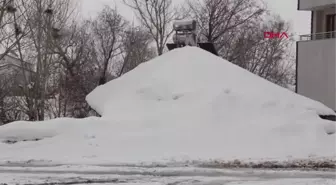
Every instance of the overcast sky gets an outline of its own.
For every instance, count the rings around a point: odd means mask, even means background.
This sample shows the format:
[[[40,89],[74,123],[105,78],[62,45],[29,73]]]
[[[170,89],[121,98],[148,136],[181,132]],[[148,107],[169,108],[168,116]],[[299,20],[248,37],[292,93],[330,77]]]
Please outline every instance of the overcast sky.
[[[269,8],[272,12],[277,13],[281,15],[283,19],[290,21],[293,27],[293,31],[296,36],[304,34],[310,34],[310,12],[297,11],[297,0],[264,0],[267,4]],[[100,10],[101,10],[104,5],[108,5],[112,6],[117,5],[119,10],[122,15],[131,20],[134,16],[132,11],[122,3],[122,0],[80,0],[81,14],[86,17],[94,16]],[[175,4],[184,0],[173,0]]]

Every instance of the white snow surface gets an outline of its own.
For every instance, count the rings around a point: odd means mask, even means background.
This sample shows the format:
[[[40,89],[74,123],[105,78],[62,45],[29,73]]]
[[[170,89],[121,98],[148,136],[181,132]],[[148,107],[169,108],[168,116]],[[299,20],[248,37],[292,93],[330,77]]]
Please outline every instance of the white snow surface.
[[[21,168],[13,167],[6,169],[0,167],[0,181],[9,185],[32,184],[89,184],[87,182],[97,182],[97,184],[112,185],[118,184],[123,185],[166,185],[170,184],[183,185],[255,185],[329,185],[335,185],[336,180],[334,172],[309,172],[291,171],[255,170],[251,169],[233,170],[194,168],[149,168],[135,168],[105,167],[83,166],[58,166],[60,167],[45,168],[41,167],[35,168]]]
[[[35,163],[48,161],[65,164],[126,164],[184,162],[195,160],[199,161],[224,160],[275,160],[284,161],[289,159],[326,158],[336,159],[336,140],[335,134],[329,135],[325,133],[335,132],[335,122],[319,119],[318,114],[328,115],[335,114],[332,110],[320,103],[296,94],[291,91],[273,84],[231,63],[198,48],[192,47],[187,47],[174,50],[141,65],[132,71],[117,79],[97,88],[87,96],[87,101],[103,117],[99,118],[73,119],[65,118],[39,122],[16,122],[0,127],[0,140],[20,140],[43,139],[39,141],[29,141],[12,144],[0,143],[0,162],[35,161]]]

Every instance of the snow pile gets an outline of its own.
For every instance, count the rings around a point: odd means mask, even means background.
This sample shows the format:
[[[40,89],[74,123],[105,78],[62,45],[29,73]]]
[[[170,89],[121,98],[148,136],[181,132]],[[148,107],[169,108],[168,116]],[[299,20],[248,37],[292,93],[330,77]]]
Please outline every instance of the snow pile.
[[[63,163],[101,163],[106,164],[152,162],[177,162],[217,160],[222,161],[239,159],[240,161],[249,160],[272,160],[305,159],[313,157],[335,159],[335,134],[329,136],[327,133],[335,132],[335,122],[319,119],[318,114],[329,115],[335,112],[318,102],[306,98],[271,83],[199,48],[187,47],[172,51],[141,65],[134,70],[115,80],[97,88],[87,96],[87,100],[94,109],[101,114],[103,118],[89,118],[80,120],[68,119],[60,119],[36,123],[18,122],[10,124],[0,128],[0,140],[4,141],[13,136],[22,140],[34,139],[38,136],[43,139],[36,142],[19,142],[15,144],[0,144],[0,161],[51,160]]]
[[[14,143],[22,141],[28,141],[41,140],[47,138],[51,138],[56,136],[63,135],[68,133],[70,134],[74,134],[81,131],[80,129],[87,129],[87,127],[81,127],[85,124],[83,120],[79,120],[68,118],[63,118],[61,119],[55,119],[42,122],[33,122],[19,121],[8,124],[0,127],[0,140],[10,143]],[[91,119],[93,118],[88,118]]]
[[[319,114],[334,115],[333,111],[320,103],[296,94],[259,77],[229,62],[196,47],[187,47],[185,48],[172,51],[141,65],[131,72],[126,74],[122,77],[96,89],[87,96],[87,100],[92,107],[99,113],[105,117],[116,119],[125,119],[142,120],[146,117],[165,116],[168,114],[174,115],[187,112],[194,113],[196,109],[201,108],[206,109],[206,111],[220,111],[220,114],[226,116],[235,114],[244,115],[251,111],[259,112],[256,116],[263,116],[260,110],[268,110],[272,112],[281,111],[291,112],[295,110],[294,114],[304,111],[314,112]]]

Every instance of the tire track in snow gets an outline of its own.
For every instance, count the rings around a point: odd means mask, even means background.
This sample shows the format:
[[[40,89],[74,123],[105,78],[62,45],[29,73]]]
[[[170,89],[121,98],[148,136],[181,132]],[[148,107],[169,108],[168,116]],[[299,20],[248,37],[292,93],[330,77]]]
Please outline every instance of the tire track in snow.
[[[198,168],[150,168],[152,169],[144,168],[132,168],[128,167],[122,168],[104,168],[90,169],[90,167],[81,169],[80,168],[76,169],[58,168],[60,169],[46,168],[14,168],[10,167],[6,168],[0,168],[0,173],[25,174],[67,174],[90,175],[113,175],[130,176],[134,175],[147,176],[172,177],[191,177],[195,176],[212,177],[256,177],[266,179],[293,178],[317,178],[336,179],[336,172],[313,172],[309,171],[305,172],[299,171],[287,171],[265,170],[261,170],[241,169],[231,170]]]

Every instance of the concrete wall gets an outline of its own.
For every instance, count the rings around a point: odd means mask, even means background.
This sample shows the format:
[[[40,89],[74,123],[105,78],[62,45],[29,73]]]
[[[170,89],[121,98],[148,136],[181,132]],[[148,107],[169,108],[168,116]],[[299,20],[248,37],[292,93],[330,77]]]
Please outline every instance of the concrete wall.
[[[325,6],[335,5],[336,4],[335,0],[297,0],[299,1],[298,4],[299,2],[298,10],[312,10],[322,8]]]
[[[323,40],[304,41],[298,42],[297,55],[297,66],[297,92],[302,95],[321,102],[333,109],[336,110],[336,57],[335,51],[336,39],[327,39]]]

